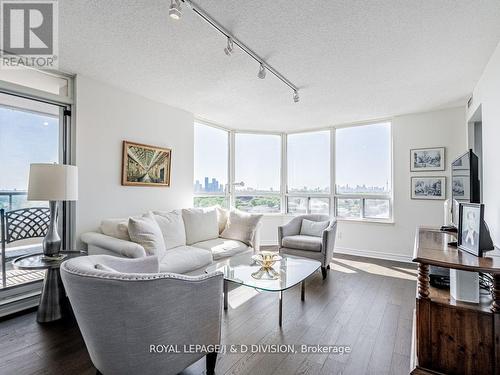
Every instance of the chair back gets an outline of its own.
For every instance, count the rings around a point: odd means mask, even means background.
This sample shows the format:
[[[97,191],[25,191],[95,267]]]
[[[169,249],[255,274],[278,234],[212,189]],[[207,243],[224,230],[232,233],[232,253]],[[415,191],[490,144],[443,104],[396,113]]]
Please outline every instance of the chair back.
[[[160,345],[176,344],[181,351],[184,345],[196,344],[215,345],[220,344],[220,334],[222,283],[222,274],[207,274],[196,277],[165,273],[158,273],[158,259],[152,256],[134,259],[128,259],[105,255],[90,255],[67,260],[61,266],[61,276],[78,324],[94,366],[103,374],[177,374],[207,354],[202,352],[182,353],[155,352]]]
[[[7,211],[3,209],[0,209],[0,229],[2,272],[2,282],[5,287],[6,283],[6,274],[5,270],[6,254],[6,245],[13,242],[26,239],[44,237],[47,233],[50,221],[50,209],[45,207],[33,207]]]

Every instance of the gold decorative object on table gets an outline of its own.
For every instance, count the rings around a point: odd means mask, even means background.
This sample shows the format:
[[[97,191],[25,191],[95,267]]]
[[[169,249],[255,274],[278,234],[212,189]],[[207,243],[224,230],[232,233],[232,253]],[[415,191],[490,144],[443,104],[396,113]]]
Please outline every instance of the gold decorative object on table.
[[[279,273],[273,269],[273,265],[278,261],[282,259],[280,255],[276,253],[267,251],[264,251],[252,256],[252,258],[261,268],[255,272],[251,274],[254,278],[258,279],[267,280],[275,280],[279,278]]]

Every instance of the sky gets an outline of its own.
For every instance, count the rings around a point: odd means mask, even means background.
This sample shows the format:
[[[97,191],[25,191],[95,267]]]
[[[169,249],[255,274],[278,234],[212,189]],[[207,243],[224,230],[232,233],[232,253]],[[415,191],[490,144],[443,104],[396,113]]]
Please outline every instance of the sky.
[[[46,163],[58,162],[59,144],[59,120],[55,117],[35,113],[16,110],[6,107],[0,106],[0,190],[27,190],[29,167],[31,163],[41,162]]]
[[[391,182],[391,132],[389,122],[367,126],[359,126],[337,129],[336,136],[336,184],[341,185],[360,185],[385,187],[387,182]],[[279,190],[280,182],[280,136],[274,135],[242,134],[237,132],[235,142],[235,182],[245,181],[245,186],[263,190]],[[329,131],[314,132],[288,135],[288,183],[290,189],[302,187],[328,189],[330,182]],[[202,183],[205,176],[218,179],[222,183],[227,183],[227,153],[228,137],[227,132],[207,126],[195,125],[195,179]]]

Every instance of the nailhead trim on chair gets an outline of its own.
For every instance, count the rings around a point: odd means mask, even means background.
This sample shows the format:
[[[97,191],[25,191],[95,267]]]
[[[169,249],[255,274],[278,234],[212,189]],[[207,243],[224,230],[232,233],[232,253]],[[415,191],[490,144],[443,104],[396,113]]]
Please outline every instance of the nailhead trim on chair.
[[[141,273],[113,273],[105,271],[97,270],[91,272],[87,271],[82,271],[71,267],[71,262],[67,261],[61,265],[61,268],[70,273],[73,274],[86,277],[92,277],[104,279],[134,281],[141,281],[161,279],[175,279],[189,281],[202,281],[224,274],[219,271],[203,275],[195,276],[189,276],[172,273],[157,273],[153,274]]]

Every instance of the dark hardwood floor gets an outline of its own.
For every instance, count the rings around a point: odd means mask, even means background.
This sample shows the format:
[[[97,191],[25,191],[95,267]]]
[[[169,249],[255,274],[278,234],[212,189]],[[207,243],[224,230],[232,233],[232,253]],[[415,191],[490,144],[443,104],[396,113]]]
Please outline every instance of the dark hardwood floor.
[[[416,269],[411,265],[401,263],[340,255],[336,255],[327,279],[323,282],[320,271],[307,280],[305,303],[300,300],[300,285],[293,288],[284,293],[282,330],[278,326],[278,294],[257,291],[243,287],[231,288],[229,294],[229,310],[223,315],[222,343],[227,345],[278,344],[293,344],[298,348],[301,344],[346,345],[352,349],[351,354],[316,354],[288,353],[272,354],[242,353],[218,355],[216,374],[268,374],[277,375],[300,374],[409,374],[412,318],[415,303]],[[96,374],[93,367],[75,321],[71,318],[51,324],[40,325],[35,322],[35,311],[30,312],[0,321],[0,374]],[[204,374],[203,359],[184,371],[184,375]]]

